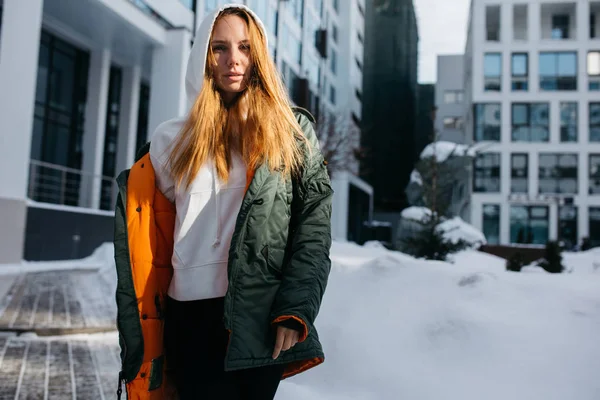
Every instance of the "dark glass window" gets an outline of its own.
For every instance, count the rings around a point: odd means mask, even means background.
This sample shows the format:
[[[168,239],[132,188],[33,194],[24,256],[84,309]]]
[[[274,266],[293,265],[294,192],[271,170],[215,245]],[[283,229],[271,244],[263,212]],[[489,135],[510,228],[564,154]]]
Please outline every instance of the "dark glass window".
[[[512,84],[512,91],[528,91],[528,53],[513,53],[511,62]]]
[[[511,116],[512,120],[512,141],[531,142],[545,142],[549,141],[549,103],[513,103]]]
[[[32,161],[29,191],[29,197],[37,201],[71,205],[78,205],[79,197],[80,175],[76,171],[81,169],[83,137],[89,63],[88,54],[42,30],[39,50],[33,130],[30,154]],[[39,162],[47,163],[42,167]]]
[[[594,102],[589,104],[589,142],[600,142],[600,102]]]
[[[365,13],[363,8],[361,4],[359,3],[357,3],[359,12],[363,18],[365,17]]]
[[[140,94],[138,112],[137,130],[136,145],[136,152],[144,145],[147,143],[148,131],[149,109],[150,101],[150,86],[146,83],[141,83],[140,88]]]
[[[332,105],[335,105],[336,103],[336,90],[334,86],[332,84],[330,87],[329,95],[329,99]]]
[[[334,24],[332,24],[331,36],[332,36],[333,41],[337,43],[338,41],[338,29],[336,25]]]
[[[568,14],[562,14],[558,15],[552,15],[552,39],[569,39],[569,25],[570,19]]]
[[[600,207],[589,207],[589,236],[592,247],[600,247]]]
[[[511,193],[528,193],[528,154],[523,153],[511,154]]]
[[[587,57],[587,63],[588,85],[588,90],[593,91],[600,91],[600,51],[589,51]]]
[[[334,48],[332,47],[330,47],[330,69],[333,74],[336,74],[337,72],[337,54]]]
[[[538,177],[539,189],[539,193],[550,194],[575,194],[579,191],[577,187],[578,181],[578,158],[577,154],[539,154],[539,173]]]
[[[572,249],[578,244],[578,232],[577,207],[570,205],[559,206],[558,212],[559,214],[559,228],[558,235],[559,241],[563,242],[563,246],[568,249]]]
[[[501,131],[501,103],[488,103],[486,104],[476,104],[474,107],[475,125],[474,136],[475,134],[474,140],[478,142],[481,141],[500,141]]]
[[[592,195],[596,195],[600,194],[600,154],[590,154],[589,159],[589,184],[588,193]]]
[[[484,87],[485,91],[501,91],[502,67],[502,58],[501,53],[486,53],[484,57]]]
[[[540,89],[546,91],[564,91],[577,90],[577,52],[541,52],[539,61]]]
[[[105,210],[109,210],[113,208],[113,183],[116,172],[117,140],[118,140],[121,105],[122,71],[120,68],[114,66],[110,68],[110,73],[106,119],[104,150],[103,167],[102,172],[103,178],[101,187],[100,208]]]
[[[510,239],[511,243],[522,244],[544,244],[548,241],[549,227],[549,211],[547,206],[511,206],[510,213]]]
[[[561,129],[561,142],[577,142],[578,138],[578,106],[576,102],[561,102],[560,105]]]
[[[485,192],[489,193],[500,192],[500,153],[482,153],[477,155],[474,162],[475,166],[474,171],[474,192]]]
[[[486,239],[489,244],[500,244],[500,205],[494,204],[483,204],[483,232]]]

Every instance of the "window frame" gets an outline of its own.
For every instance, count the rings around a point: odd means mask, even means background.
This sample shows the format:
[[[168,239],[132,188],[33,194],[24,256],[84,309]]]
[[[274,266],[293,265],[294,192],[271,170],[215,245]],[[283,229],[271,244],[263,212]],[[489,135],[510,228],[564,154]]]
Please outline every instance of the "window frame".
[[[519,153],[511,153],[510,170],[511,168],[511,180],[510,189],[511,193],[518,194],[527,194],[529,190],[529,181],[528,177],[529,171],[529,154],[521,152]],[[519,191],[515,190],[515,184],[516,179],[521,179],[525,181],[525,188],[523,191]],[[518,168],[514,166],[515,159],[519,157],[525,157],[525,167],[518,167]],[[523,170],[523,168],[525,173],[524,176],[520,176],[517,172],[519,170]]]
[[[529,91],[529,54],[526,52],[515,52],[511,54],[511,89],[513,92],[518,91]],[[515,57],[522,57],[525,57],[525,74],[516,74],[514,66]]]
[[[473,161],[473,193],[501,193],[502,186],[501,177],[501,152],[486,152],[477,154]],[[485,185],[478,187],[477,183],[478,179],[484,180],[495,179],[497,182],[497,188],[496,186],[491,190],[481,190]],[[479,166],[477,164],[483,157],[488,157],[491,165]],[[481,176],[477,176],[479,172]]]
[[[546,102],[513,102],[511,105],[511,142],[532,143],[548,143],[550,140],[550,103]],[[534,106],[545,106],[548,112],[547,123],[546,125],[538,124],[533,124],[532,120],[533,110]],[[527,123],[515,123],[515,107],[521,107],[524,106],[527,108]],[[547,133],[546,140],[532,140],[532,130],[536,128],[545,127]],[[524,140],[516,139],[515,132],[522,127],[528,127],[528,140]]]
[[[543,92],[566,91],[578,91],[578,51],[540,51],[538,57],[539,90]],[[573,75],[561,75],[559,71],[560,69],[560,55],[570,55],[574,56],[575,66]],[[556,71],[554,75],[546,75],[542,73],[541,69],[543,65],[542,61],[542,57],[548,56],[553,55],[555,59],[555,69]],[[548,83],[544,84],[544,80],[549,80],[554,79],[554,88],[549,88]],[[566,82],[574,83],[572,87]]]
[[[483,69],[484,83],[484,92],[501,92],[502,90],[503,61],[502,52],[485,52],[484,55]],[[487,63],[488,58],[492,58],[490,57],[498,58],[499,71],[498,75],[491,74],[490,75],[486,69]]]
[[[544,152],[538,153],[538,194],[547,195],[577,195],[579,192],[579,173],[578,169],[579,161],[579,153],[566,153]],[[567,167],[560,168],[560,157],[575,157],[575,167],[568,167],[574,171],[574,177],[562,175],[567,168]],[[547,177],[542,175],[543,167],[541,161],[542,157],[557,157],[552,171],[551,176]],[[574,192],[566,192],[560,190],[560,186],[561,180],[570,180],[575,178],[575,188]],[[543,180],[550,181],[554,181],[555,191],[543,191],[541,183]]]

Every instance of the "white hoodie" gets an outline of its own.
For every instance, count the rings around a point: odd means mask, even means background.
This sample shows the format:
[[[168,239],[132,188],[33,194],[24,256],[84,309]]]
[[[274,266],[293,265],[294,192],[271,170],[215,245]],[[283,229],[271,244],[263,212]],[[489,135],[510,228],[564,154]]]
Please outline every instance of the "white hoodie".
[[[202,166],[188,189],[176,188],[168,168],[167,160],[169,147],[184,125],[187,116],[170,120],[158,126],[152,137],[150,151],[150,157],[155,171],[157,188],[176,206],[176,216],[174,234],[174,250],[172,258],[174,273],[168,292],[169,296],[180,301],[187,301],[221,297],[226,294],[228,284],[227,269],[229,249],[238,213],[245,193],[246,181],[246,166],[239,156],[232,154],[232,167],[226,184],[219,179],[212,161]],[[202,87],[209,40],[216,17],[223,9],[235,7],[247,10],[254,18],[266,38],[266,31],[262,22],[255,14],[244,5],[230,4],[219,8],[207,16],[199,26],[188,63],[185,82],[189,109],[195,101]]]

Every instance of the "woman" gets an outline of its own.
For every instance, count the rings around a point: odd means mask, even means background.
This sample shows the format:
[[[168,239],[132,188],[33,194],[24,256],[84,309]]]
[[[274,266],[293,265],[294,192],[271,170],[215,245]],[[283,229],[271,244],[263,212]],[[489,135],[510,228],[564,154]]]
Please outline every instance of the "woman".
[[[199,28],[188,63],[186,90],[191,108],[187,116],[162,123],[152,137],[152,143],[139,153],[135,165],[120,175],[115,225],[115,255],[118,275],[117,298],[122,364],[119,389],[124,381],[129,399],[166,399],[178,395],[180,399],[272,399],[281,380],[323,363],[324,357],[314,326],[330,270],[330,224],[332,189],[313,128],[314,119],[304,110],[290,107],[286,91],[269,56],[266,31],[258,17],[243,5],[228,5],[207,16]]]

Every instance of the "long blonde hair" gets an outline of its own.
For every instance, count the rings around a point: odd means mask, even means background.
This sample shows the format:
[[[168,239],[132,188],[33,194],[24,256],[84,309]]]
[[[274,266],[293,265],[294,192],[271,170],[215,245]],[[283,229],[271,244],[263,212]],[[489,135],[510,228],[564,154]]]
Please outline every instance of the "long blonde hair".
[[[267,162],[271,171],[280,170],[284,177],[296,173],[302,165],[302,155],[297,138],[307,141],[292,111],[286,89],[268,52],[263,32],[249,13],[241,8],[224,9],[217,17],[214,24],[226,15],[235,15],[240,17],[247,23],[250,45],[251,75],[246,88],[232,105],[226,106],[217,88],[214,76],[216,60],[209,44],[203,86],[180,133],[174,142],[168,161],[174,181],[179,185],[184,183],[187,189],[202,165],[210,159],[214,160],[218,177],[225,182],[228,180],[231,163],[231,151],[239,151],[248,169],[254,170],[263,163]]]

